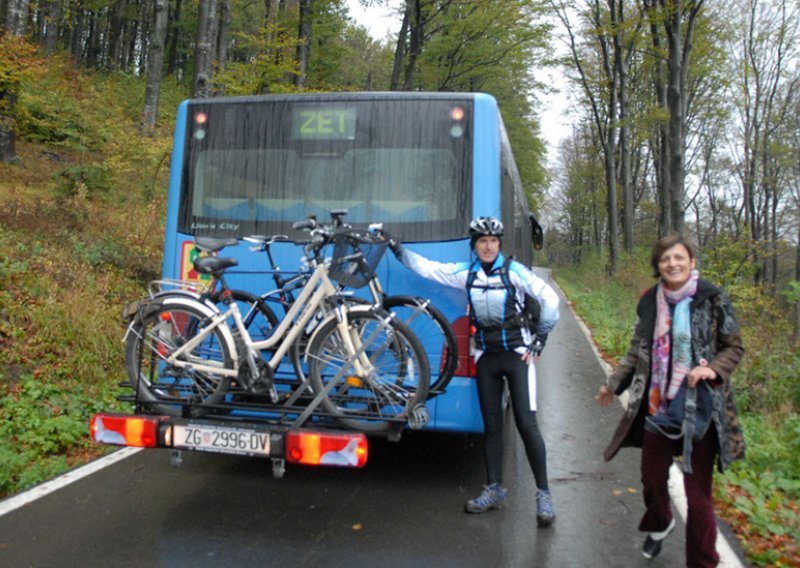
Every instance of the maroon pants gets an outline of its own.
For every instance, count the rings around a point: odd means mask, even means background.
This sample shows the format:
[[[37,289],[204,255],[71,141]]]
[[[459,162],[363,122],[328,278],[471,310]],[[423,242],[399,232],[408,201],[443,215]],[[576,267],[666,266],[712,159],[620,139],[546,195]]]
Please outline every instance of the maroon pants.
[[[713,505],[712,488],[714,460],[718,450],[717,434],[712,426],[702,440],[694,442],[692,453],[693,474],[684,474],[684,485],[688,506],[686,529],[686,564],[688,568],[704,568],[717,566],[719,559],[716,548],[717,529]],[[646,511],[639,525],[639,530],[645,532],[660,532],[666,529],[672,519],[671,501],[668,489],[669,470],[674,456],[682,453],[683,440],[675,441],[646,431],[644,435],[641,462],[641,471]]]

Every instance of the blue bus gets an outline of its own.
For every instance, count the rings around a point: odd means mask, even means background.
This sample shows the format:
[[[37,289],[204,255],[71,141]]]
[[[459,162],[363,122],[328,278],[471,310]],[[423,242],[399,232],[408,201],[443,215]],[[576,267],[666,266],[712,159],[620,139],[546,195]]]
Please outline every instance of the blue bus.
[[[346,222],[356,226],[379,222],[406,246],[430,258],[447,262],[470,260],[468,222],[476,216],[489,215],[500,218],[507,228],[503,251],[530,266],[533,235],[538,225],[530,212],[496,100],[488,94],[474,93],[367,92],[212,98],[183,101],[178,110],[172,158],[163,265],[163,278],[189,280],[196,278],[192,266],[195,236],[237,237],[283,234],[298,242],[308,237],[291,226],[313,214],[324,221],[331,210],[347,210]],[[470,334],[465,293],[424,280],[407,270],[388,254],[376,269],[386,293],[425,296],[446,315],[457,334],[460,364],[445,393],[429,400],[430,422],[426,428],[439,431],[478,432],[483,430],[469,348]],[[239,245],[224,252],[239,259],[239,266],[228,272],[232,287],[263,294],[273,283],[265,257]],[[277,264],[286,270],[299,268],[303,249],[287,241],[272,246]]]

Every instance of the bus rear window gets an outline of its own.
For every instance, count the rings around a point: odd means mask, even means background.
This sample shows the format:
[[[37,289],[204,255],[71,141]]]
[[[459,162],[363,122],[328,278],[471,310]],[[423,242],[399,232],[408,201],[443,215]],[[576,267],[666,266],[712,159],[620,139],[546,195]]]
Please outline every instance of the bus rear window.
[[[405,240],[421,241],[462,238],[471,206],[472,180],[470,99],[357,99],[324,100],[255,98],[236,101],[200,101],[189,104],[179,228],[182,233],[245,236],[251,234],[291,233],[291,224],[312,214],[324,220],[331,209],[348,209],[347,221],[353,224],[383,222],[392,232]]]

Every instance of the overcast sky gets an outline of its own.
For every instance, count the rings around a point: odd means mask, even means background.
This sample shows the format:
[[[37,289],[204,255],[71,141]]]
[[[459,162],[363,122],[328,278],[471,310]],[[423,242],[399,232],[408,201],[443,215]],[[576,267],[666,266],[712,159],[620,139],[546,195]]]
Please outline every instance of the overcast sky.
[[[569,135],[570,121],[566,115],[569,101],[567,95],[563,92],[547,96],[539,95],[541,106],[539,115],[542,135],[547,142],[548,148],[548,160],[551,164],[556,152],[557,146],[561,139]],[[389,7],[377,7],[363,8],[357,0],[347,0],[350,16],[357,23],[367,28],[371,36],[378,40],[385,40],[388,33],[397,33],[401,23],[396,8],[402,4],[403,0],[388,0]],[[555,85],[564,90],[565,82],[561,73],[555,70],[542,70],[546,77],[542,82],[549,85]]]
[[[364,8],[359,4],[358,0],[347,0],[350,16],[359,24],[367,28],[373,38],[380,40],[384,40],[388,32],[396,33],[400,26],[401,22],[393,8],[401,4],[403,0],[392,0],[388,1],[389,7],[376,7]]]

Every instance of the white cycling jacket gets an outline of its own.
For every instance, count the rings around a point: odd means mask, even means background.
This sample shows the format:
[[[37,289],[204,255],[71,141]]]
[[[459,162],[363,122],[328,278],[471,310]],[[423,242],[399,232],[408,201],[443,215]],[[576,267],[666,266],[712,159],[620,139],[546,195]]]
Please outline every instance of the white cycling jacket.
[[[405,266],[421,276],[447,286],[465,290],[470,270],[476,273],[471,292],[470,302],[474,309],[474,316],[479,325],[487,327],[501,325],[506,319],[509,302],[507,289],[503,284],[500,274],[495,272],[503,266],[504,260],[502,253],[496,258],[490,276],[485,273],[479,262],[440,263],[403,248],[400,260]],[[521,263],[512,260],[508,269],[508,276],[516,292],[517,305],[524,306],[524,294],[528,294],[539,301],[541,308],[538,331],[542,334],[547,334],[552,330],[559,318],[559,298],[553,288]],[[530,345],[531,339],[527,329],[521,329],[525,345]]]

